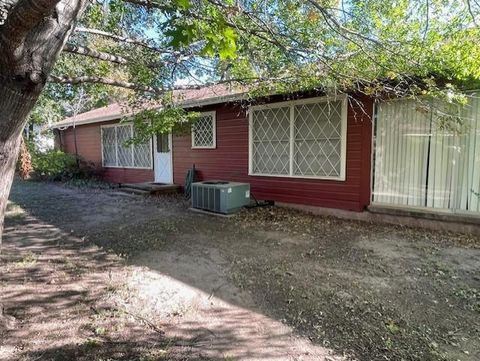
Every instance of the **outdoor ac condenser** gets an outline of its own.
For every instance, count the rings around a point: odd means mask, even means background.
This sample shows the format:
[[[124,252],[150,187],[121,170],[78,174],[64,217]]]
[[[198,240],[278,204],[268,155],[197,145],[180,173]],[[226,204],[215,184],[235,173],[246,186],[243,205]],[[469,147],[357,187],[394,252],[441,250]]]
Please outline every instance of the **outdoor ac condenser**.
[[[242,183],[223,181],[206,181],[202,182],[197,182],[192,184],[192,208],[210,211],[218,213],[227,214],[235,213],[243,207],[250,204],[250,185],[246,183]]]

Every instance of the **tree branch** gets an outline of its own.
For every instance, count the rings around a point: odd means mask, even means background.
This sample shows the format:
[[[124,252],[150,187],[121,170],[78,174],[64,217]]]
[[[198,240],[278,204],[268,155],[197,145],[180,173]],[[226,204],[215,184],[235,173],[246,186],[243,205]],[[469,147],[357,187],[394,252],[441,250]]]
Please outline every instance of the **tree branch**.
[[[71,44],[66,44],[63,51],[70,53],[91,57],[97,59],[111,62],[123,65],[127,64],[128,60],[120,56],[104,52],[102,52],[86,47],[79,46]]]
[[[50,75],[49,81],[53,83],[64,84],[73,84],[73,85],[85,83],[92,83],[103,84],[118,87],[129,89],[142,91],[159,95],[161,95],[169,91],[193,90],[216,85],[227,84],[243,84],[247,82],[255,83],[259,84],[268,80],[271,81],[277,81],[282,78],[276,78],[266,79],[255,77],[250,77],[229,79],[218,81],[205,82],[192,85],[180,85],[169,87],[155,87],[143,85],[141,84],[95,76],[78,76],[74,77]]]
[[[76,77],[60,76],[51,75],[48,80],[53,83],[66,84],[74,84],[92,83],[103,84],[118,87],[146,92],[150,93],[161,94],[165,93],[165,89],[147,86],[141,84],[118,80],[94,76],[80,76]]]
[[[144,7],[148,9],[153,8],[163,10],[168,10],[170,11],[174,9],[171,7],[162,5],[152,0],[124,0],[125,2]]]
[[[471,0],[467,0],[467,7],[470,15],[472,19],[473,23],[477,28],[479,25],[476,20],[476,18],[471,2]]]
[[[137,45],[156,52],[163,53],[174,53],[174,52],[159,48],[149,45],[146,41],[122,36],[96,29],[87,28],[83,27],[78,27],[74,30],[77,32],[86,33],[106,37],[118,41],[130,44]]]

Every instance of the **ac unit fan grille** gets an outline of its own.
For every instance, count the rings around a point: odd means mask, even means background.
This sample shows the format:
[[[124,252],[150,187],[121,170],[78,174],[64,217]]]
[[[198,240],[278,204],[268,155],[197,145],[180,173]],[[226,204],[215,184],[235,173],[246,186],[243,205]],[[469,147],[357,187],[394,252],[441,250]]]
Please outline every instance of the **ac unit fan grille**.
[[[220,189],[207,187],[193,187],[192,197],[193,201],[193,207],[196,208],[219,212],[221,211],[220,200]]]

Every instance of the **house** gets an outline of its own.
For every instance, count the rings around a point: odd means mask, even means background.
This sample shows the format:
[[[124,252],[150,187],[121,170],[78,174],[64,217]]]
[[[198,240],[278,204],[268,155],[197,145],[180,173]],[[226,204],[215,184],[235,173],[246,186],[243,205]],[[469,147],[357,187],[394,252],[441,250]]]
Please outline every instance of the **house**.
[[[180,106],[202,114],[188,135],[157,135],[148,144],[126,146],[122,145],[134,132],[132,124],[119,123],[122,114],[120,105],[114,104],[78,115],[75,119],[68,118],[54,125],[61,148],[68,152],[74,152],[73,126],[75,122],[78,151],[81,157],[96,164],[99,174],[107,180],[118,183],[149,182],[184,184],[186,173],[194,164],[201,180],[220,179],[250,183],[254,198],[285,203],[362,212],[369,207],[389,207],[397,209],[467,215],[475,218],[480,216],[480,102],[472,92],[468,106],[457,109],[460,121],[455,123],[457,128],[446,126],[440,112],[426,111],[414,101],[401,99],[377,102],[363,95],[356,94],[329,96],[318,94],[306,94],[288,97],[280,96],[246,101],[244,91],[215,86],[182,93]]]

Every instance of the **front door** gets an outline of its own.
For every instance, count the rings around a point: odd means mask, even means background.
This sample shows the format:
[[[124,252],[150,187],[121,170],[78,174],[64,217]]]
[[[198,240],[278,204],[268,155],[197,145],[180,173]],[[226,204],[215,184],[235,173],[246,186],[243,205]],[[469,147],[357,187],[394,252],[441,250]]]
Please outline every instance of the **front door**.
[[[173,183],[172,155],[171,142],[172,144],[172,138],[171,134],[157,134],[154,138],[154,163],[155,183],[162,183],[169,184]]]

